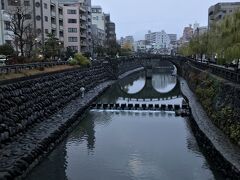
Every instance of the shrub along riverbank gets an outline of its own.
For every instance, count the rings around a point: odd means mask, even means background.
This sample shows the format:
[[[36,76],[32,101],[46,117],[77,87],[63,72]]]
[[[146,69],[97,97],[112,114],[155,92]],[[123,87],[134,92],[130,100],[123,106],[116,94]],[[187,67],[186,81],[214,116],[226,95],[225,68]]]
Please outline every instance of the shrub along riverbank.
[[[183,68],[184,70],[184,76],[191,88],[196,94],[209,117],[214,123],[217,127],[221,129],[232,141],[240,146],[240,86],[226,81],[212,75],[207,72],[201,71],[193,67],[189,67],[189,64],[185,64]]]

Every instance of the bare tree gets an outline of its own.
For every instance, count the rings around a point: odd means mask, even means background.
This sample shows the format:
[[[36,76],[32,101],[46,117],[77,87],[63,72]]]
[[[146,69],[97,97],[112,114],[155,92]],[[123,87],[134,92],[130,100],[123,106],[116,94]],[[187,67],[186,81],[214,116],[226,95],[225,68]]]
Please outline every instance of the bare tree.
[[[31,10],[28,9],[30,8],[22,5],[18,5],[20,6],[17,6],[8,11],[8,15],[9,14],[11,19],[10,22],[10,30],[13,32],[14,36],[13,38],[15,43],[16,49],[17,51],[19,48],[21,56],[26,56],[24,55],[30,56],[30,52],[31,52],[33,48],[36,43],[35,41],[36,37],[36,34],[34,29],[33,24],[32,16],[33,14]]]

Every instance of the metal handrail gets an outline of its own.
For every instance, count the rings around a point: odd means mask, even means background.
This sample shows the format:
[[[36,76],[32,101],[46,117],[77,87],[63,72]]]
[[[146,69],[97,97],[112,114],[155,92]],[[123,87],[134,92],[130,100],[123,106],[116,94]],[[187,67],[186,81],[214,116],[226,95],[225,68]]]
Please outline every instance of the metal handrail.
[[[60,65],[64,65],[69,63],[66,61],[58,61],[56,62],[40,62],[34,63],[22,64],[8,65],[4,66],[0,66],[0,74],[6,74],[12,72],[16,72],[14,73],[20,72],[24,70],[35,69],[45,67],[50,67]]]

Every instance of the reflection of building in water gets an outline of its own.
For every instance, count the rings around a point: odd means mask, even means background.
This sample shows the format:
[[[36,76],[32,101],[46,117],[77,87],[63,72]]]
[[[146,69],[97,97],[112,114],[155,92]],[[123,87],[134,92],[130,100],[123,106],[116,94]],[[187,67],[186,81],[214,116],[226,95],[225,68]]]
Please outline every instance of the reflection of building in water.
[[[157,91],[162,92],[167,92],[173,89],[177,83],[177,81],[176,77],[171,75],[172,74],[153,74],[152,81],[152,85]]]
[[[87,147],[90,151],[94,149],[95,145],[95,132],[94,128],[95,126],[94,121],[91,120],[87,120],[83,119],[81,123],[81,128],[76,130],[72,132],[73,136],[71,137],[69,138],[71,138],[73,142],[77,142],[80,140],[78,139],[86,140],[87,142]],[[88,115],[91,116],[91,115],[92,114]]]

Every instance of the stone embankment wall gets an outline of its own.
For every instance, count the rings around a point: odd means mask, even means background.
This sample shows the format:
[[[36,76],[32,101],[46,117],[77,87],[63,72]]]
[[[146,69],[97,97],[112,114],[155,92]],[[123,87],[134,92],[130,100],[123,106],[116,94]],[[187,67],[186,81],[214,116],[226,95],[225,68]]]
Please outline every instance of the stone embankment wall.
[[[13,137],[30,128],[34,124],[43,121],[51,115],[58,111],[74,98],[81,95],[80,87],[84,87],[87,91],[99,84],[109,79],[109,75],[101,64],[97,64],[89,68],[84,69],[80,69],[44,76],[34,79],[12,83],[7,85],[1,86],[0,87],[0,144],[4,142],[8,141]]]
[[[207,113],[209,117],[217,127],[221,129],[232,141],[240,146],[240,86],[212,75],[209,73],[198,69],[186,63],[183,67],[183,77],[187,80],[189,85],[192,90],[197,96],[200,102],[204,108]]]

